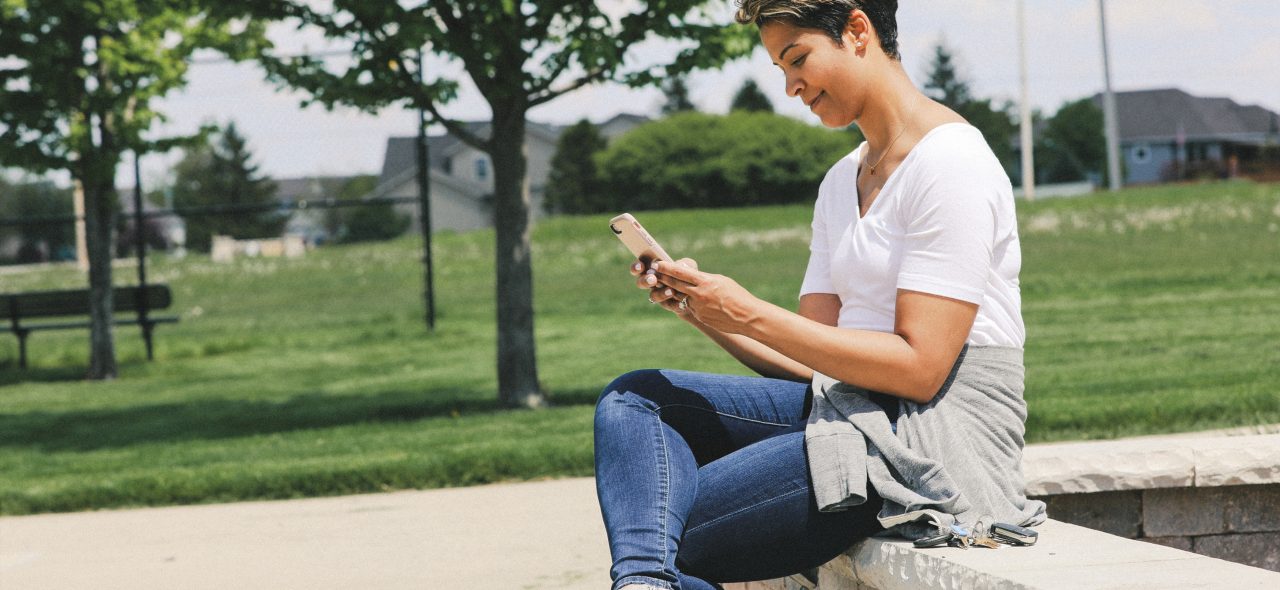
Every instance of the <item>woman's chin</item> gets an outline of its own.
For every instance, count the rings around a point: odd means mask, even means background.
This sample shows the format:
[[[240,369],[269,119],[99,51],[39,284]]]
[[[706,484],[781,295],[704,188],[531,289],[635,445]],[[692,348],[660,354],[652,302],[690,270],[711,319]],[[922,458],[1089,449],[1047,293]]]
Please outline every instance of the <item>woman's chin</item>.
[[[845,117],[836,116],[829,114],[819,115],[820,121],[824,127],[835,129],[842,129],[846,128],[854,123],[854,119]]]

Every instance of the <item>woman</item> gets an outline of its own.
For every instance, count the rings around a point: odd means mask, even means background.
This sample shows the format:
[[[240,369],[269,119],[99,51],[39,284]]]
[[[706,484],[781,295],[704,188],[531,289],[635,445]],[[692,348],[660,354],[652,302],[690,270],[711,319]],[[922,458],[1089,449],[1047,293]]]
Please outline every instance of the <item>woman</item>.
[[[612,551],[614,588],[714,589],[716,583],[776,578],[821,565],[861,539],[883,531],[917,538],[951,526],[997,521],[1032,527],[1044,520],[1044,504],[1024,498],[1020,468],[1024,421],[1022,350],[1024,335],[1018,286],[1020,252],[1010,182],[979,132],[954,112],[924,96],[912,85],[901,64],[896,39],[896,0],[741,0],[737,20],[758,25],[762,44],[785,75],[787,93],[803,101],[830,128],[858,124],[867,140],[830,169],[819,190],[812,226],[811,254],[796,314],[759,299],[728,277],[702,272],[692,260],[631,267],[651,300],[697,328],[762,378],[658,370],[638,371],[620,377],[605,389],[596,412],[596,459],[598,492]]]

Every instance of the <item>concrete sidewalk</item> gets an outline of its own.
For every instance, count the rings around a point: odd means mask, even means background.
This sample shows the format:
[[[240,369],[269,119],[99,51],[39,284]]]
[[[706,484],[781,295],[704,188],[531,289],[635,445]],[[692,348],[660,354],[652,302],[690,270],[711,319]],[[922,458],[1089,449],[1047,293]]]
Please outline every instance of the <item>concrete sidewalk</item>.
[[[599,590],[609,587],[607,545],[591,477],[513,484],[328,498],[26,516],[0,518],[0,586],[3,590],[48,589],[326,589],[566,589]]]

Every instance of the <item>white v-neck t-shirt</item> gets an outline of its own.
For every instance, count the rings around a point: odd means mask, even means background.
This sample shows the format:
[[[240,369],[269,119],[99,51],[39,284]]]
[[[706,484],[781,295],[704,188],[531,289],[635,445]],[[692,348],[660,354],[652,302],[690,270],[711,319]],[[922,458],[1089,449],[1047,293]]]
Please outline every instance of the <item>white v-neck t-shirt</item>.
[[[839,327],[893,333],[898,289],[934,294],[979,305],[968,344],[1023,347],[1026,332],[1021,315],[1019,280],[1021,257],[1012,190],[1008,177],[979,131],[966,123],[948,123],[932,129],[917,143],[886,182],[865,216],[859,217],[857,173],[867,146],[865,142],[831,168],[819,188],[813,219],[810,259],[800,294],[827,293],[840,297]]]

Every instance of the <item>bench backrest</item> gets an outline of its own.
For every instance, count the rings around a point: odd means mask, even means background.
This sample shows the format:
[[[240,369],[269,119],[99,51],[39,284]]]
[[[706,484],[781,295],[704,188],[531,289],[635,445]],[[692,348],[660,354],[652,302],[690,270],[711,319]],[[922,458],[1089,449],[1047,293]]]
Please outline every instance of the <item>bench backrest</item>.
[[[30,318],[75,315],[85,315],[89,313],[89,291],[86,289],[34,292],[14,294],[0,294],[0,320],[9,320],[14,317],[21,319]],[[138,311],[143,301],[143,289],[136,286],[116,287],[113,294],[113,311],[118,312]],[[145,301],[148,310],[165,309],[171,305],[171,294],[168,285],[148,285],[145,291]]]

